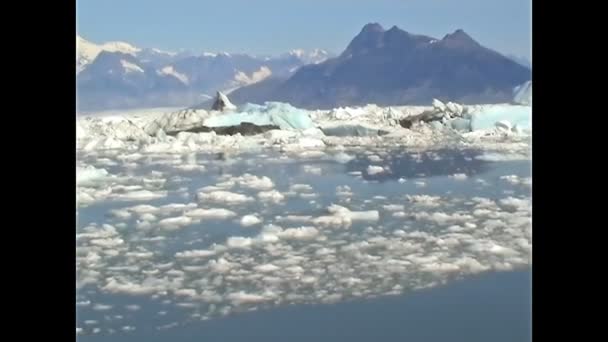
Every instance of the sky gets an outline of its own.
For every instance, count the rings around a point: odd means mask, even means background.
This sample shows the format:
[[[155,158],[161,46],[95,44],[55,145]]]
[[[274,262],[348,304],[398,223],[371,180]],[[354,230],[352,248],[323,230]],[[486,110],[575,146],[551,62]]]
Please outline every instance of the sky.
[[[118,40],[128,42],[139,47],[152,47],[172,51],[185,50],[260,54],[279,54],[297,48],[309,49],[320,48],[336,53],[341,53],[348,44],[367,22],[378,22],[387,30],[394,25],[411,33],[422,34],[438,38],[461,28],[484,46],[501,52],[531,59],[531,0],[211,0],[77,0],[77,31],[82,37],[95,43]]]

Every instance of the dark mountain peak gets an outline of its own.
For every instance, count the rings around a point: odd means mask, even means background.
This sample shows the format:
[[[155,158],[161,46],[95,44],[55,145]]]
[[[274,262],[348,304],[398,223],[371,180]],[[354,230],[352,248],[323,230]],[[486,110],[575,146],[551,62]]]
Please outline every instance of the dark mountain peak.
[[[363,33],[366,32],[383,32],[385,31],[383,27],[378,23],[367,23],[363,28],[361,32]]]
[[[455,42],[464,43],[469,43],[478,44],[474,39],[463,30],[462,29],[458,29],[451,34],[447,34],[443,39],[443,41]]]
[[[382,42],[385,31],[381,25],[377,23],[370,23],[365,25],[361,31],[350,43],[342,55],[344,56],[348,56],[354,53],[364,53],[371,50],[382,46],[383,42]]]

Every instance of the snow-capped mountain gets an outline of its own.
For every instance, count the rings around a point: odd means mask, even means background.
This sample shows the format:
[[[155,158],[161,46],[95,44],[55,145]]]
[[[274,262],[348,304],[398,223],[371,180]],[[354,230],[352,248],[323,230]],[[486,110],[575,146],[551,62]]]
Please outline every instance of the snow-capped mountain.
[[[98,55],[103,51],[110,52],[116,52],[135,56],[142,50],[128,43],[117,41],[109,42],[99,45],[93,43],[79,36],[76,37],[77,54],[76,58],[77,64],[77,73],[81,72],[86,66],[93,62]]]
[[[110,109],[116,106],[149,106],[153,94],[155,106],[167,105],[188,106],[194,104],[219,90],[231,91],[240,87],[253,84],[270,78],[277,79],[286,79],[304,65],[318,63],[327,59],[330,55],[327,51],[319,49],[308,51],[297,49],[276,57],[258,57],[246,54],[233,54],[225,52],[204,52],[198,56],[188,52],[174,52],[151,48],[140,48],[124,42],[109,42],[97,45],[77,35],[77,80],[79,103],[80,109]]]
[[[314,49],[310,51],[307,51],[303,49],[295,49],[288,52],[287,56],[294,56],[302,61],[306,64],[318,64],[328,59],[332,55],[325,50],[321,49]]]

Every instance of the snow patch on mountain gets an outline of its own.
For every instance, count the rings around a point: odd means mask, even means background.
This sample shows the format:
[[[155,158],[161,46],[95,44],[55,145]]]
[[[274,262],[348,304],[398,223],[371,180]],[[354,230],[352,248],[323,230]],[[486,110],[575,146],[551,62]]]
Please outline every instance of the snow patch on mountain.
[[[266,66],[262,66],[259,70],[254,72],[249,76],[241,71],[236,72],[234,79],[235,82],[240,85],[248,85],[259,82],[271,76],[273,72]]]
[[[142,68],[137,65],[132,63],[125,60],[121,60],[120,62],[126,73],[138,72],[143,73],[144,71]]]
[[[175,70],[173,66],[167,66],[156,72],[160,75],[172,76],[176,78],[185,84],[189,84],[189,80],[187,76],[187,75],[180,73]]]

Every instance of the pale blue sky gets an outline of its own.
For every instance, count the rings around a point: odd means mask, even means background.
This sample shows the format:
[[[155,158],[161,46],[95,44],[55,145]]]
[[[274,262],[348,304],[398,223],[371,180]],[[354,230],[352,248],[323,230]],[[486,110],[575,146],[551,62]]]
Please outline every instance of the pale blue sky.
[[[245,52],[256,54],[277,54],[296,48],[312,49],[317,47],[340,53],[367,22],[378,22],[387,29],[395,25],[409,32],[428,35],[439,38],[459,28],[463,29],[481,44],[503,53],[519,55],[531,59],[531,0],[212,0],[77,0],[77,30],[82,37],[97,43],[113,40],[122,40],[141,47],[153,47],[170,50],[188,49],[195,52],[210,51]]]

